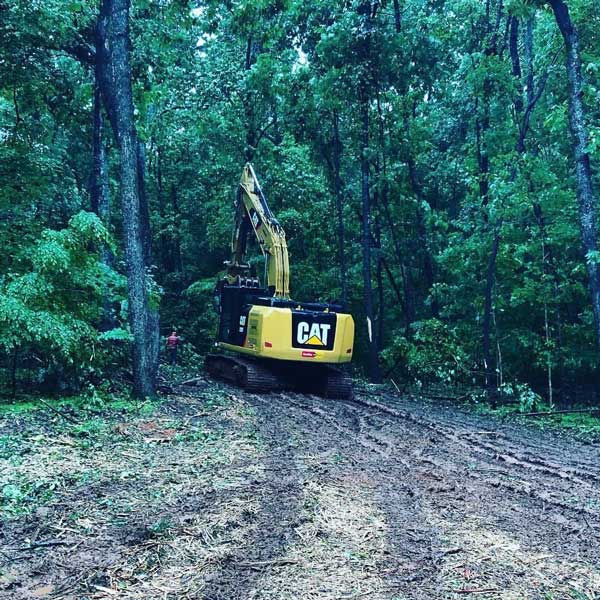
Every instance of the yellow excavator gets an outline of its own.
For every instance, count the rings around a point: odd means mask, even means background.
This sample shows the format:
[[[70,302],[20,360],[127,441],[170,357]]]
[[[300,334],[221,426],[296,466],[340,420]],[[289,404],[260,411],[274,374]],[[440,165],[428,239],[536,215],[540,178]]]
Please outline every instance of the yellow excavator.
[[[205,366],[211,376],[231,382],[253,392],[265,392],[288,389],[317,394],[333,398],[347,398],[352,396],[352,379],[336,366],[352,360],[354,337],[354,320],[341,305],[315,302],[307,303],[291,300],[289,292],[290,272],[285,232],[270,210],[252,167],[248,162],[244,168],[238,188],[235,206],[235,219],[231,248],[231,260],[225,262],[226,274],[215,286],[214,299],[219,318],[216,348],[227,352],[211,354],[206,357]],[[265,272],[262,286],[259,279],[253,275],[251,265],[245,262],[248,239],[253,232],[265,260]]]

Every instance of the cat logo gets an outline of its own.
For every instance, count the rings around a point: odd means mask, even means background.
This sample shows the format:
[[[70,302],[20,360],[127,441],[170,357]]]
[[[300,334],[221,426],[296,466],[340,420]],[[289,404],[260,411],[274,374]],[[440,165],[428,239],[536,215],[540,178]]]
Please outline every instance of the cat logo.
[[[296,337],[298,344],[314,346],[328,346],[328,338],[332,324],[324,323],[315,323],[310,324],[304,321],[300,321],[297,326],[297,335]]]
[[[310,312],[303,310],[292,310],[292,318],[291,339],[292,347],[310,350],[320,349],[329,351],[333,350],[336,336],[336,330],[337,318],[335,313],[315,312]]]

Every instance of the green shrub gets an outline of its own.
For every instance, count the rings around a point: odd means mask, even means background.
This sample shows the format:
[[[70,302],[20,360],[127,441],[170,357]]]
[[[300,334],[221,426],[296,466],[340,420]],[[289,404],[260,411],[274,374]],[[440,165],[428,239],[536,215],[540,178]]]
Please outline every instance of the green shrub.
[[[69,382],[76,382],[87,376],[98,374],[105,365],[118,354],[118,346],[130,336],[119,322],[118,315],[113,315],[114,329],[101,332],[101,325],[107,305],[112,309],[124,300],[125,279],[101,260],[102,249],[112,246],[111,236],[95,214],[82,211],[71,218],[67,227],[61,231],[45,230],[39,240],[23,252],[20,272],[11,272],[0,278],[0,352],[34,366],[36,382],[58,390]]]

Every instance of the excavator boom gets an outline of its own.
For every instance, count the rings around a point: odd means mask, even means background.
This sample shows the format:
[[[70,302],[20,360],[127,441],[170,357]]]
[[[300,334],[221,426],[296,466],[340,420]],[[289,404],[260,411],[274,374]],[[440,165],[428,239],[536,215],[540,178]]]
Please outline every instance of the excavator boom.
[[[227,275],[230,283],[234,283],[238,277],[248,275],[250,266],[244,262],[246,253],[248,236],[251,230],[254,232],[261,251],[265,259],[265,278],[266,287],[272,290],[274,297],[285,299],[289,299],[289,260],[285,232],[271,211],[250,163],[246,163],[239,184],[235,208],[236,214],[232,243],[232,259],[226,263],[227,267]]]

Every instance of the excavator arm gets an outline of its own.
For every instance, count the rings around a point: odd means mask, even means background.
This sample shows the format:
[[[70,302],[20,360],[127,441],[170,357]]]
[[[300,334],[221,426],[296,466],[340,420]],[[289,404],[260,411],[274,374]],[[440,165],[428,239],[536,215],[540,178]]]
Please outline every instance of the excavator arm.
[[[238,189],[235,210],[235,222],[232,240],[232,259],[226,262],[228,281],[233,284],[241,278],[248,275],[250,267],[245,261],[248,236],[251,230],[255,234],[258,244],[265,259],[265,286],[273,290],[273,295],[278,298],[289,299],[289,263],[285,232],[270,210],[265,197],[261,189],[251,164],[247,163],[244,168]]]

